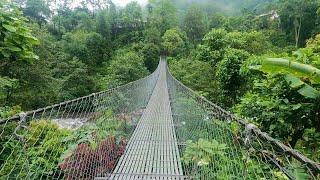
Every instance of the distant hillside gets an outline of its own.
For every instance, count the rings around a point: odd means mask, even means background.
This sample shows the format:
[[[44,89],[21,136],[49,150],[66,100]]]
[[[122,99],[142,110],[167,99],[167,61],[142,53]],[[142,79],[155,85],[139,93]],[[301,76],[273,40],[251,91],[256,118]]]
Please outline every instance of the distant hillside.
[[[248,9],[254,10],[252,9],[258,8],[267,4],[271,2],[274,2],[276,0],[173,0],[177,6],[179,10],[184,11],[193,4],[197,4],[201,6],[206,10],[208,14],[212,14],[216,12],[220,12],[225,14],[234,15],[239,14],[243,8]]]

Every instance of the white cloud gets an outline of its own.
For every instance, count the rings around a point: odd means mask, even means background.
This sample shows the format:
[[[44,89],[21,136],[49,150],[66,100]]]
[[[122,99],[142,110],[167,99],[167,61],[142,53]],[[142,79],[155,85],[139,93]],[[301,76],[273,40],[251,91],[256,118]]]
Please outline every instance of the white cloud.
[[[123,6],[122,7],[129,3],[129,2],[136,1],[141,5],[142,5],[142,6],[147,4],[148,0],[112,0],[112,2],[119,6]]]

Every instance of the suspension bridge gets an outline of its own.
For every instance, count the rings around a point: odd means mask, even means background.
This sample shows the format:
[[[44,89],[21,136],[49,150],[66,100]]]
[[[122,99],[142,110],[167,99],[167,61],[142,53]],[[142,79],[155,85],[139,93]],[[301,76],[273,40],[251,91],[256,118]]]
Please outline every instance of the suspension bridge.
[[[221,179],[319,179],[320,165],[293,149],[274,139],[245,120],[239,118],[199,95],[174,78],[168,69],[166,59],[162,57],[156,70],[145,78],[108,90],[32,111],[21,113],[17,115],[0,121],[0,179],[77,179],[146,180],[152,179],[161,180],[204,179],[202,180]]]

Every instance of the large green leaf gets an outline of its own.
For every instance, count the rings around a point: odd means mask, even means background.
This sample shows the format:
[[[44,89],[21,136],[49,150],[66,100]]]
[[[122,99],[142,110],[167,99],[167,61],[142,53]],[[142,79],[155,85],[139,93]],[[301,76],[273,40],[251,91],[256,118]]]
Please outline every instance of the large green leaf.
[[[299,63],[294,61],[291,61],[287,59],[279,58],[267,58],[263,60],[262,61],[260,65],[261,66],[253,66],[249,68],[253,69],[257,69],[267,73],[273,74],[282,73],[291,74],[295,76],[295,77],[299,77],[308,78],[311,82],[315,84],[319,84],[320,82],[320,70],[310,65],[306,64]]]
[[[302,88],[298,90],[299,93],[304,96],[310,98],[315,99],[319,97],[320,97],[320,92],[318,91],[314,88],[309,85],[305,84]]]
[[[286,81],[291,85],[289,86],[295,89],[298,89],[298,93],[299,93],[305,97],[315,99],[319,97],[320,97],[320,92],[311,86],[307,84],[298,78],[290,74],[287,74],[285,77]]]
[[[6,29],[11,32],[16,32],[16,28],[12,26],[7,24],[3,24],[2,26]]]
[[[37,45],[39,42],[32,34],[31,29],[28,25],[27,20],[21,13],[16,5],[8,1],[4,4],[0,2],[0,27],[2,38],[1,46],[0,51],[0,56],[3,56],[5,61],[11,61],[13,56],[15,60],[20,60],[30,62],[36,58],[34,51],[33,45]]]
[[[289,83],[292,88],[296,88],[300,87],[305,84],[304,82],[299,79],[301,78],[298,78],[292,75],[288,74],[285,76],[286,81]]]
[[[320,82],[320,70],[310,65],[300,63],[292,61],[286,59],[276,58],[266,58],[261,61],[260,64],[254,64],[249,67],[251,69],[259,70],[266,73],[271,74],[275,74],[282,73],[286,74],[285,76],[285,80],[289,83],[291,88],[296,89],[297,89],[298,93],[299,93],[305,97],[315,99],[320,97],[320,91],[319,91],[311,86],[305,82],[300,79],[302,78],[307,79],[311,82],[315,84],[319,84]]]
[[[8,49],[14,52],[18,52],[22,50],[21,49],[17,47],[13,46],[9,46],[11,47],[8,47]]]

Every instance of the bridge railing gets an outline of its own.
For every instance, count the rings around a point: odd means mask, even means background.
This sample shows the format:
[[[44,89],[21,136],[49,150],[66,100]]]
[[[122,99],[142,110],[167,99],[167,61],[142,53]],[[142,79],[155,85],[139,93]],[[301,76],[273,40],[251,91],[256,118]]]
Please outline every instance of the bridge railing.
[[[220,176],[226,179],[319,179],[320,168],[320,164],[306,157],[299,152],[287,146],[263,132],[258,128],[247,120],[239,118],[215,104],[209,101],[192,90],[173,77],[167,68],[167,81],[169,89],[170,98],[175,126],[175,130],[180,146],[180,152],[183,162],[184,171],[188,176],[203,179],[219,179]]]
[[[109,173],[111,173],[117,162],[117,161],[124,151],[127,141],[133,132],[138,121],[151,96],[159,75],[159,67],[155,72],[146,77],[130,83],[118,87],[79,98],[32,111],[27,112],[23,112],[15,116],[0,120],[0,179],[92,179],[97,176],[107,177]]]
[[[149,76],[131,83],[112,89],[50,106],[33,111],[23,113],[0,121],[0,177],[6,179],[91,179],[97,176],[106,177],[111,173],[117,161],[124,151],[127,139],[131,136],[137,122],[149,100],[159,75],[159,68]],[[167,70],[167,78],[176,134],[185,175],[191,178],[210,179],[296,179],[297,174],[305,178],[316,179],[319,172],[319,164],[307,158],[297,151],[292,149],[262,132],[258,128],[235,116],[200,96],[177,80]]]

